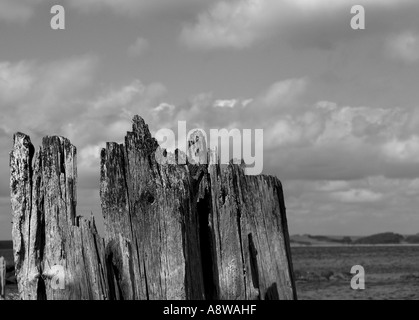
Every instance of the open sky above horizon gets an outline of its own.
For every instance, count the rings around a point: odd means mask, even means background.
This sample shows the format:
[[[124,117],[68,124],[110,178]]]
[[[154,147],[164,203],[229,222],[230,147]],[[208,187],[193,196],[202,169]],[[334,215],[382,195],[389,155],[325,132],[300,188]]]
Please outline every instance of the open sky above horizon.
[[[9,180],[9,157],[13,134],[18,131],[29,134],[36,148],[44,135],[64,135],[78,148],[78,214],[86,216],[92,211],[100,220],[99,181],[99,152],[107,140],[121,142],[135,114],[142,115],[153,133],[162,128],[177,128],[177,121],[187,121],[189,127],[214,128],[264,129],[264,172],[278,176],[283,181],[290,234],[364,235],[388,231],[409,234],[419,233],[419,4],[416,0],[340,0],[152,0],[0,0],[0,240],[11,238],[11,224]],[[66,30],[52,30],[50,8],[55,4],[62,4],[66,10]],[[351,6],[362,4],[366,11],[366,30],[351,30]]]

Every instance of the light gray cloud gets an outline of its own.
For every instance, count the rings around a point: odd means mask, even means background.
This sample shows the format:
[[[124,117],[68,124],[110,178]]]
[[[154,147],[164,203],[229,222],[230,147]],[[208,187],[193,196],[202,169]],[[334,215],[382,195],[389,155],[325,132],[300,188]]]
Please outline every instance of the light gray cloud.
[[[4,0],[0,0],[0,21],[2,20],[8,22],[16,22],[20,23],[25,22],[33,15],[33,8],[28,1]],[[36,0],[33,2],[37,2]]]
[[[340,201],[350,203],[356,203],[375,202],[379,201],[383,198],[383,194],[371,191],[372,190],[364,189],[349,189],[351,190],[344,191],[340,191],[331,193],[331,196],[335,198]]]
[[[413,0],[387,0],[383,1],[371,0],[356,1],[352,0],[333,1],[327,0],[318,0],[314,1],[306,0],[235,0],[233,1],[219,1],[210,8],[198,15],[195,22],[185,25],[180,36],[182,42],[186,43],[189,47],[205,49],[228,48],[242,49],[250,47],[259,42],[277,35],[281,35],[283,39],[291,39],[299,34],[298,38],[304,38],[306,34],[310,35],[313,30],[321,30],[326,31],[326,35],[335,37],[344,34],[348,35],[350,28],[349,21],[352,16],[350,10],[353,5],[364,5],[369,9],[383,9],[388,11],[395,10],[402,10],[404,6],[414,4]],[[319,46],[322,42],[305,39],[306,42],[312,42]],[[341,30],[337,33],[333,34],[336,30]]]
[[[406,31],[399,34],[388,37],[386,45],[387,47],[388,55],[393,58],[401,61],[407,63],[414,63],[419,61],[419,36],[411,31]]]
[[[128,49],[128,55],[132,57],[139,57],[143,55],[149,50],[150,46],[150,44],[148,40],[144,38],[140,37],[136,39],[136,40]]]

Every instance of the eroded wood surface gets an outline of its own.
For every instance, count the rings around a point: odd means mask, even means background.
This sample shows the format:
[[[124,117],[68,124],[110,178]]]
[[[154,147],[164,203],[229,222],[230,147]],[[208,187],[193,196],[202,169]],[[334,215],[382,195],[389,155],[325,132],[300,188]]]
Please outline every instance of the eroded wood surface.
[[[266,176],[246,176],[240,165],[174,164],[160,164],[156,159],[156,151],[161,151],[142,118],[137,116],[133,120],[133,130],[127,133],[123,144],[108,143],[101,153],[100,182],[100,195],[105,228],[103,240],[98,234],[94,222],[77,216],[77,178],[76,149],[67,139],[60,137],[46,137],[36,154],[28,136],[18,133],[14,136],[14,144],[10,159],[15,267],[21,299],[139,299],[143,300],[186,299],[296,299],[282,185],[277,178]],[[56,289],[57,277],[54,266],[62,266],[65,271],[65,287]],[[180,151],[171,158],[185,157]]]

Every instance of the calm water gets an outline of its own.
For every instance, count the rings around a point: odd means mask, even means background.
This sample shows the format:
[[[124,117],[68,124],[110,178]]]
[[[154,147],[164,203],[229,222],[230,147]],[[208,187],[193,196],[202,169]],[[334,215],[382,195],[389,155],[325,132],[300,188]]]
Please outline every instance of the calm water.
[[[12,250],[8,250],[0,249],[0,257],[4,257],[8,266],[11,265],[13,265],[13,252]]]
[[[300,300],[316,299],[402,299],[419,300],[419,246],[373,246],[369,247],[292,247],[293,263],[295,271],[298,278],[297,285],[298,296]],[[350,271],[353,265],[362,265],[366,273],[365,282],[366,288],[362,291],[352,290],[350,286],[351,275]],[[12,254],[11,250],[0,252],[0,256],[6,256],[8,263],[12,263]],[[12,286],[8,288],[10,293],[15,293],[16,288]]]
[[[419,246],[376,246],[362,247],[349,246],[345,247],[292,247],[294,269],[298,278],[297,287],[299,299],[410,299],[419,300]],[[365,270],[365,290],[361,291],[352,290],[350,286],[351,275],[350,271],[353,265],[362,265]]]

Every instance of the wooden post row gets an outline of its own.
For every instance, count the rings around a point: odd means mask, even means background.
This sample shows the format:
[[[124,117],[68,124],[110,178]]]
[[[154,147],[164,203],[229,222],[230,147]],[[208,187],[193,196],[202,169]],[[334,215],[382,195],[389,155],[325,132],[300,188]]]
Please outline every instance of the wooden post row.
[[[67,139],[60,137],[45,137],[40,148],[36,152],[27,134],[16,133],[10,159],[14,256],[19,291],[21,299],[122,299],[126,300],[205,299],[209,300],[228,299],[296,299],[296,295],[282,185],[278,178],[267,176],[246,176],[240,165],[176,164],[161,164],[156,159],[156,153],[163,154],[143,119],[137,116],[133,120],[133,130],[127,133],[124,144],[110,143],[101,151],[100,182],[100,195],[105,226],[104,239],[99,236],[93,219],[87,220],[77,215],[77,178],[76,149]],[[177,151],[172,157],[177,161],[182,155]]]

